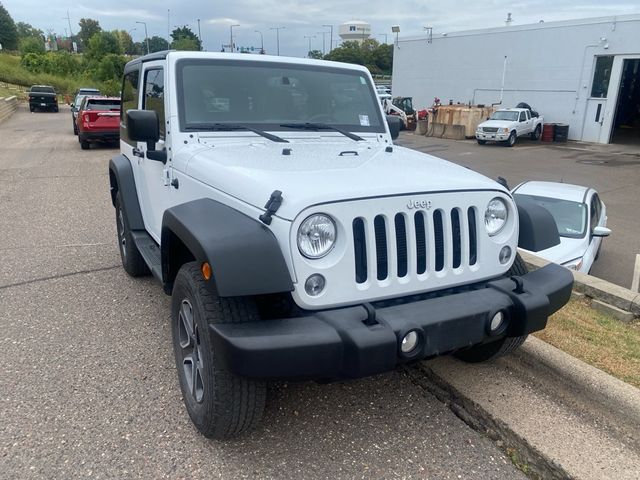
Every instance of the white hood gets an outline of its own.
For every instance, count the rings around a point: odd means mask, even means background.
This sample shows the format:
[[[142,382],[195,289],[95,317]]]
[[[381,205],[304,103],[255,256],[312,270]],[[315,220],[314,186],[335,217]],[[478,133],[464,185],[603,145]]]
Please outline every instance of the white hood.
[[[304,209],[312,205],[349,199],[377,196],[456,190],[497,190],[509,193],[496,182],[468,169],[426,154],[396,146],[390,152],[384,151],[388,145],[372,141],[364,142],[345,141],[340,138],[325,137],[321,139],[294,140],[289,143],[277,143],[257,140],[248,147],[246,142],[217,143],[213,145],[202,145],[189,153],[193,156],[187,161],[185,173],[221,191],[262,209],[274,190],[282,191],[283,202],[276,215],[291,221]],[[290,149],[290,154],[282,154],[285,149]]]
[[[588,239],[582,238],[576,238],[560,237],[560,244],[550,248],[536,252],[531,252],[551,262],[562,264],[574,259],[584,256],[586,249],[588,246]]]
[[[506,128],[510,128],[514,125],[514,121],[504,120],[488,120],[479,124],[479,127],[489,127]]]

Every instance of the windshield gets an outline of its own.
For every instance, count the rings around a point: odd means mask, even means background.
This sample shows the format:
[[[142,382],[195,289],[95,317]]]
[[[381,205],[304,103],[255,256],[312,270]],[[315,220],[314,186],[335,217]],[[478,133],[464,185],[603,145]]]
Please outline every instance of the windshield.
[[[570,238],[583,238],[586,232],[587,222],[587,209],[586,204],[577,202],[546,197],[521,194],[515,194],[514,197],[527,199],[543,207],[549,211],[555,220],[558,230],[559,236]]]
[[[519,116],[519,112],[513,111],[496,111],[491,115],[490,119],[493,120],[499,120],[518,121]]]
[[[30,92],[45,93],[55,93],[53,87],[32,87]]]
[[[264,130],[291,131],[290,124],[319,123],[349,131],[381,133],[385,131],[374,89],[363,72],[346,69],[265,62],[222,60],[190,60],[179,60],[177,72],[181,126],[182,130],[193,129],[209,124],[234,123],[247,125]]]

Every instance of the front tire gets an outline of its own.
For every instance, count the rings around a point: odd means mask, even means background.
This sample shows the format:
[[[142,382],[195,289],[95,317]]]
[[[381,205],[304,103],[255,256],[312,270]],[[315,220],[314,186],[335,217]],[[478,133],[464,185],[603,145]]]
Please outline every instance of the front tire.
[[[480,145],[484,145],[486,144],[486,140],[477,139],[477,143]]]
[[[526,340],[528,335],[516,337],[504,337],[496,341],[475,346],[455,353],[454,356],[463,361],[469,363],[479,363],[493,360],[511,353],[521,346]],[[528,271],[527,267],[518,253],[514,263],[505,276],[520,276],[525,275]]]
[[[78,136],[78,129],[77,125],[74,120],[73,125],[73,127],[74,135]]]
[[[512,131],[510,135],[505,143],[505,146],[509,147],[513,147],[516,143],[517,139],[517,135],[515,131]]]
[[[197,262],[191,262],[182,266],[176,278],[172,295],[172,331],[174,351],[180,386],[187,411],[197,429],[208,438],[223,439],[236,436],[255,427],[261,421],[266,399],[266,383],[236,376],[223,368],[213,348],[210,324],[227,323],[241,323],[259,320],[259,314],[253,299],[244,297],[219,297],[206,286]]]
[[[125,212],[123,206],[121,194],[118,190],[116,195],[115,206],[118,241],[122,264],[125,271],[132,277],[137,277],[147,275],[150,273],[148,268],[133,239]]]

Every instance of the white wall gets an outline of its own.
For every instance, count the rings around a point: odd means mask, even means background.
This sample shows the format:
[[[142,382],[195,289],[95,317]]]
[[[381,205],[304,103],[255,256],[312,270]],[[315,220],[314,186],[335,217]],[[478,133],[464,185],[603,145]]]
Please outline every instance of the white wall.
[[[489,104],[499,101],[505,54],[507,61],[503,106],[513,106],[522,101],[527,102],[545,116],[545,121],[570,124],[569,138],[580,139],[587,99],[590,93],[596,55],[608,55],[640,53],[640,15],[623,16],[507,27],[434,36],[431,43],[427,43],[427,37],[400,39],[394,53],[392,90],[394,96],[411,96],[415,107],[421,108],[430,106],[436,96],[443,102]]]

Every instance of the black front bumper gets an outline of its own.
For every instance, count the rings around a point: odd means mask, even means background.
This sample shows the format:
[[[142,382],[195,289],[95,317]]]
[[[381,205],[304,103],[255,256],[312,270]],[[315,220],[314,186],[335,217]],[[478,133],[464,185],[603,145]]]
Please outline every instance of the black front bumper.
[[[505,337],[517,337],[545,328],[548,317],[563,306],[570,298],[574,278],[569,270],[553,263],[543,268],[519,277],[503,278],[487,283],[485,288],[404,304],[374,309],[369,306],[358,306],[315,312],[303,317],[261,321],[242,324],[211,324],[214,352],[226,369],[240,376],[256,378],[285,379],[325,379],[356,378],[393,370],[398,364],[438,355]],[[416,331],[420,340],[418,347],[408,355],[400,351],[401,339],[411,331]],[[502,312],[507,320],[504,326],[491,334],[489,325],[496,312]]]

